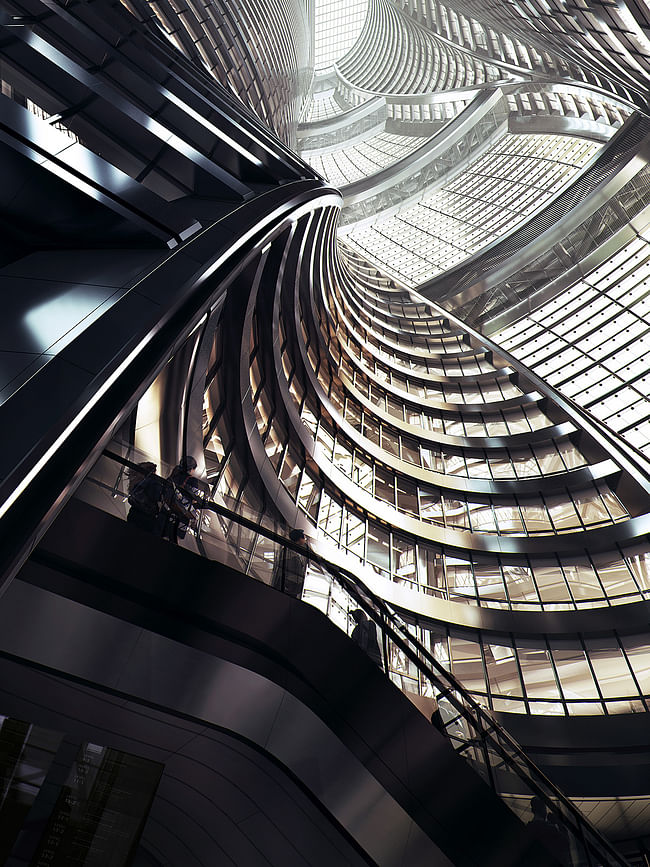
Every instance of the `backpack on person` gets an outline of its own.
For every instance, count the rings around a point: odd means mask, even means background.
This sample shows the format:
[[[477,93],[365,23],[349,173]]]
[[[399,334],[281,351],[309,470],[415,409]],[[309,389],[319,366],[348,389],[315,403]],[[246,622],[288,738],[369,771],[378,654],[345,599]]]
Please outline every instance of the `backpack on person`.
[[[160,492],[158,486],[152,484],[149,477],[145,477],[134,485],[128,496],[128,501],[130,505],[147,516],[156,516],[160,510]]]

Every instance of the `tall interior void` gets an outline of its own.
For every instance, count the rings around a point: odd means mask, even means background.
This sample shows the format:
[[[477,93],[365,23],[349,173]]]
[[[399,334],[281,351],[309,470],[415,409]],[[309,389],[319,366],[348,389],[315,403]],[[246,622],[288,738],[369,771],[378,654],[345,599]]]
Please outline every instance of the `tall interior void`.
[[[0,862],[11,867],[385,866],[390,867],[648,867],[650,861],[650,8],[645,0],[454,0],[0,0],[0,281],[4,301],[0,335]],[[161,484],[155,520],[181,498],[189,457],[196,497],[177,538],[126,521],[145,460]],[[362,651],[352,613],[361,610],[378,635],[380,666]],[[288,558],[305,557],[304,586],[296,599],[282,590]],[[289,536],[302,529],[308,548]]]

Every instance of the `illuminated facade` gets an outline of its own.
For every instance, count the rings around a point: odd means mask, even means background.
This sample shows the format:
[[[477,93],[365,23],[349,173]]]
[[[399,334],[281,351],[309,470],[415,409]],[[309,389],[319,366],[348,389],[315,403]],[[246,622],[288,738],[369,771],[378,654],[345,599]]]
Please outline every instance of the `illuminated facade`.
[[[92,2],[70,8],[6,0],[1,72],[7,180],[3,202],[7,218],[2,275],[12,295],[5,356],[3,474],[4,572],[9,583],[71,494],[123,518],[128,508],[112,467],[96,462],[105,448],[170,469],[184,453],[194,454],[215,503],[271,529],[302,526],[320,556],[353,572],[402,616],[426,648],[527,747],[601,829],[643,858],[650,826],[646,722],[650,706],[650,645],[647,620],[650,585],[650,365],[648,22],[641,7],[500,2],[492,6],[375,0],[346,8],[360,35],[335,53],[311,26],[337,9],[325,2],[258,3]],[[187,547],[269,582],[274,552],[261,535],[240,533],[212,518]],[[349,601],[310,568],[303,596],[348,632]],[[391,679],[427,711],[432,690],[395,647],[386,657]],[[18,580],[7,589],[7,618],[19,611]],[[6,656],[36,659],[7,640]]]

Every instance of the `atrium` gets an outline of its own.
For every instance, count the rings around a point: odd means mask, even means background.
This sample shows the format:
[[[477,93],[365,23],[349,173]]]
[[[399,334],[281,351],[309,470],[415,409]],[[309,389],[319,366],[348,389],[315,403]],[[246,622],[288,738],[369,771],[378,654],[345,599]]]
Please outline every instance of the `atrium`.
[[[188,867],[198,864],[534,866],[650,865],[650,346],[650,7],[643,1],[493,0],[231,0],[0,0],[3,340],[1,349],[0,598],[0,861],[9,865]],[[194,457],[198,509],[178,544],[127,523],[138,466],[151,461],[160,480],[172,477]],[[300,600],[273,588],[279,564],[297,553],[307,558]],[[358,608],[376,625],[382,670],[350,641]],[[306,552],[288,538],[292,528],[304,531]]]

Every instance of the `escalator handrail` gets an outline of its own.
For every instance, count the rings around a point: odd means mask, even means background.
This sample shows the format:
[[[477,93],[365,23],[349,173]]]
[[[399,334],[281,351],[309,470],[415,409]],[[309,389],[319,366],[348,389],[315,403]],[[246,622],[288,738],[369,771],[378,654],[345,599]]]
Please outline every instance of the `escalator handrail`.
[[[330,574],[367,614],[380,629],[418,668],[431,681],[439,688],[440,692],[471,725],[480,731],[481,739],[487,741],[525,783],[554,813],[558,813],[558,803],[562,806],[561,819],[583,844],[600,857],[605,852],[610,859],[609,864],[618,867],[628,867],[628,863],[588,820],[563,792],[540,770],[508,732],[433,655],[420,641],[409,632],[407,626],[385,601],[368,588],[359,576],[254,521],[239,514],[205,497],[196,497],[195,492],[189,492],[203,510],[210,511],[265,537],[276,544],[298,553]],[[103,456],[137,472],[138,464],[105,448]],[[505,749],[504,742],[514,756]],[[462,696],[460,701],[453,693]],[[522,763],[528,773],[523,773]]]

